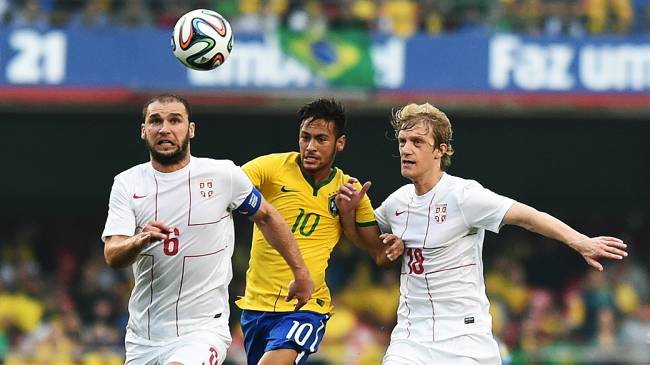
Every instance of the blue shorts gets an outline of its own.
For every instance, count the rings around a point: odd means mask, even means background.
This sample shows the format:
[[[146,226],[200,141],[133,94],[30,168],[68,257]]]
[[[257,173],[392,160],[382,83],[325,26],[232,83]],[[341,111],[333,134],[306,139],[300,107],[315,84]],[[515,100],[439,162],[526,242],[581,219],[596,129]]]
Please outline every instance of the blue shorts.
[[[284,312],[266,312],[242,310],[241,323],[243,333],[248,365],[257,365],[264,353],[270,351],[278,349],[294,349],[299,353],[295,364],[300,365],[305,363],[309,355],[316,352],[325,332],[326,323],[329,318],[328,314],[322,314],[310,311]]]

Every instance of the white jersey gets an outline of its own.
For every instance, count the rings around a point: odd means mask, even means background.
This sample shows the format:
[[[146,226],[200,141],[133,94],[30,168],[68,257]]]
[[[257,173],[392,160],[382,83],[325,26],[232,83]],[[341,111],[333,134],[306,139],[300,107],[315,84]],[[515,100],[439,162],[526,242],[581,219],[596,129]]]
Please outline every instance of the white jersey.
[[[486,295],[483,274],[482,249],[485,229],[498,233],[503,217],[514,201],[485,189],[477,182],[443,174],[442,179],[426,194],[418,196],[412,184],[403,186],[388,197],[375,212],[377,221],[382,231],[400,236],[405,243],[400,282],[400,301],[398,309],[398,322],[391,336],[391,341],[407,339],[425,344],[469,333],[491,333],[492,320],[489,311],[489,303]]]
[[[229,308],[227,287],[232,277],[231,259],[234,243],[234,229],[231,211],[239,207],[252,190],[252,184],[241,169],[228,160],[219,160],[191,157],[189,164],[181,169],[170,173],[163,173],[154,169],[150,163],[140,164],[117,175],[111,191],[108,216],[102,238],[117,235],[131,236],[141,231],[148,221],[157,220],[173,227],[174,232],[165,240],[152,243],[141,251],[132,265],[135,283],[129,302],[129,315],[128,330],[147,343],[172,339],[202,329],[214,329],[215,323],[228,324]]]

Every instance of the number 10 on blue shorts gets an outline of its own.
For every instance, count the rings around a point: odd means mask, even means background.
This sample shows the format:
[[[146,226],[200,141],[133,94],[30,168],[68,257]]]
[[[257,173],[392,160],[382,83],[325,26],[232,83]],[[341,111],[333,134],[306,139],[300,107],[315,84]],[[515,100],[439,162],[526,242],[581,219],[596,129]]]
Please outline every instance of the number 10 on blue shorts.
[[[285,312],[266,312],[243,310],[241,318],[241,323],[244,336],[244,341],[249,365],[257,365],[262,356],[265,352],[280,349],[294,349],[299,353],[295,364],[300,365],[305,363],[309,355],[316,352],[325,332],[325,328],[329,315],[309,311]]]

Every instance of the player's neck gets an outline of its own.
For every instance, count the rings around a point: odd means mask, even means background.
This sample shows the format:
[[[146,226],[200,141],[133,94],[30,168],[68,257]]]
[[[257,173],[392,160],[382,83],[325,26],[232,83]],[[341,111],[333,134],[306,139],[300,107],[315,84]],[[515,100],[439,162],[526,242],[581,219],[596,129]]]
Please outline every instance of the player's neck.
[[[163,164],[153,158],[151,158],[152,167],[157,171],[164,173],[170,173],[181,169],[189,164],[190,160],[189,150],[185,157],[180,161],[176,163],[170,164]]]
[[[314,185],[317,185],[326,180],[327,180],[330,175],[332,170],[332,169],[331,165],[329,167],[321,169],[317,171],[312,172],[310,171],[306,171],[307,174],[311,179]]]
[[[435,169],[419,177],[412,180],[415,187],[416,193],[418,195],[424,195],[436,186],[442,178],[445,172],[439,169]]]

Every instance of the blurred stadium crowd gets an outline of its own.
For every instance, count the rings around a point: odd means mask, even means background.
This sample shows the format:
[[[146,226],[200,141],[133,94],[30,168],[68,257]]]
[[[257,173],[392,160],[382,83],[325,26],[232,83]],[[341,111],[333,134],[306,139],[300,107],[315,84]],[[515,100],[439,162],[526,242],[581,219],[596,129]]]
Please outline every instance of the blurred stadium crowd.
[[[417,33],[436,34],[444,32],[515,32],[533,35],[565,35],[576,37],[592,34],[641,34],[650,32],[650,0],[390,0],[188,0],[0,0],[0,24],[37,27],[76,27],[101,29],[110,26],[171,28],[179,17],[187,11],[198,8],[208,8],[216,10],[229,19],[238,33],[271,31],[282,25],[298,30],[318,28],[356,27],[390,35],[409,36]]]
[[[588,269],[580,257],[558,243],[545,241],[521,230],[513,230],[498,237],[490,234],[485,244],[486,283],[494,321],[494,332],[510,352],[504,359],[521,364],[560,362],[574,364],[606,363],[611,364],[644,363],[641,359],[650,359],[650,350],[646,337],[650,329],[650,280],[647,263],[647,249],[642,247],[644,235],[648,228],[641,217],[631,217],[619,233],[630,245],[630,256],[624,262],[609,264],[603,273]],[[61,228],[59,223],[17,226],[4,232],[0,258],[0,364],[109,365],[122,363],[124,330],[128,317],[126,307],[132,282],[130,269],[113,270],[104,263],[99,233],[90,229],[70,231],[77,228]],[[310,364],[379,364],[393,328],[399,293],[399,272],[376,269],[369,257],[348,242],[341,242],[334,251],[328,271],[328,278],[335,304],[335,313],[328,324],[327,335],[317,356],[310,360]],[[243,290],[250,244],[245,233],[251,226],[238,223],[239,238],[233,259],[234,277],[231,287],[231,303]],[[245,364],[238,309],[232,306],[233,341],[227,364]]]

